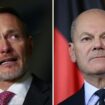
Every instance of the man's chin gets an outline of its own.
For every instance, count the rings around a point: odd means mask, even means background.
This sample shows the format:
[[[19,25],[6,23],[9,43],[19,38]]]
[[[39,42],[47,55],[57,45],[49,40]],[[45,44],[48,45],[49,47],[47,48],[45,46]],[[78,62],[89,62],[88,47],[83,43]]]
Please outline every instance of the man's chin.
[[[86,75],[97,76],[105,76],[105,70],[96,70],[93,72],[85,72]]]
[[[17,72],[11,72],[13,73],[9,72],[3,73],[0,72],[0,81],[11,81],[16,80],[21,77],[21,76],[25,74],[26,73],[22,70],[18,70]]]

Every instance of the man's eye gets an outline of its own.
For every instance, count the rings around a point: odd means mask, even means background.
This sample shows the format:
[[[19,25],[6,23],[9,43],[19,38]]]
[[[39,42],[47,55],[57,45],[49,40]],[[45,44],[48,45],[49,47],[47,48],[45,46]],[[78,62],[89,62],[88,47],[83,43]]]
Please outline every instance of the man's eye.
[[[91,38],[89,37],[85,37],[80,40],[83,42],[91,41]]]
[[[101,37],[103,38],[101,39],[105,39],[105,35]]]
[[[12,39],[16,39],[19,38],[19,35],[14,34],[12,35],[11,36]]]
[[[8,39],[11,40],[20,40],[22,38],[21,35],[17,34],[12,34],[8,36]]]

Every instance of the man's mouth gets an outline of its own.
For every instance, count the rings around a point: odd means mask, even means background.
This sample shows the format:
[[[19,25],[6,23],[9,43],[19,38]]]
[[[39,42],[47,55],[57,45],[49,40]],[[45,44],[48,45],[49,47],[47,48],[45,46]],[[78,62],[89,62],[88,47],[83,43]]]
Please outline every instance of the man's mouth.
[[[9,63],[13,63],[18,60],[17,59],[16,57],[12,57],[10,58],[6,58],[0,61],[0,65]]]
[[[89,60],[98,59],[105,59],[105,56],[95,56],[97,57],[93,57]]]

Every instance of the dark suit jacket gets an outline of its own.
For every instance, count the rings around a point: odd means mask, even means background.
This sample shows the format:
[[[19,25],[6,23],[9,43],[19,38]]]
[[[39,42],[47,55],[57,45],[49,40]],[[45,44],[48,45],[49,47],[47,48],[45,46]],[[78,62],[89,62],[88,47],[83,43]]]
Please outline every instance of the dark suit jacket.
[[[85,105],[85,101],[84,92],[84,85],[77,93],[70,97],[65,100],[58,105]]]
[[[24,102],[23,105],[52,105],[51,98],[52,94],[51,89],[51,85],[49,85],[43,81],[34,76],[33,80],[32,81],[31,85],[27,94]]]

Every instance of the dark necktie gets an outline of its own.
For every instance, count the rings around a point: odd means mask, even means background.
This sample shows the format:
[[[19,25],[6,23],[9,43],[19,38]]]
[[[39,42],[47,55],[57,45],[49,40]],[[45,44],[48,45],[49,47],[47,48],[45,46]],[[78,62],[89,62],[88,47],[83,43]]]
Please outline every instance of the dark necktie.
[[[8,103],[15,94],[11,92],[7,91],[3,91],[5,92],[0,93],[0,105],[8,105]]]
[[[99,105],[105,105],[105,100],[104,102],[105,98],[105,89],[101,89],[95,92],[95,93],[98,97],[99,95],[99,100],[98,99],[97,103],[99,102]],[[97,105],[97,104],[96,104],[96,105]]]

